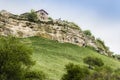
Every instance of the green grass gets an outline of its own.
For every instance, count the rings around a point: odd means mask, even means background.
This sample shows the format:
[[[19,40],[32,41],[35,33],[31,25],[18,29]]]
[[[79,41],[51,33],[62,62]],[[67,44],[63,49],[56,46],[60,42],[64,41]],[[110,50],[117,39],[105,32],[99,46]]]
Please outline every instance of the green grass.
[[[120,62],[118,62],[118,61],[108,57],[100,54],[88,48],[80,47],[79,46],[68,43],[59,43],[59,42],[46,39],[38,37],[30,37],[32,38],[27,38],[23,40],[28,42],[28,44],[32,45],[33,49],[33,57],[32,55],[33,60],[37,61],[36,62],[35,67],[34,65],[32,69],[37,70],[41,70],[46,73],[49,78],[49,79],[46,80],[60,80],[61,76],[65,73],[64,69],[66,64],[71,63],[69,62],[83,66],[85,66],[87,65],[83,63],[83,58],[87,56],[93,56],[101,58],[105,64],[106,65],[112,67],[114,69],[115,69],[119,68],[120,64]]]

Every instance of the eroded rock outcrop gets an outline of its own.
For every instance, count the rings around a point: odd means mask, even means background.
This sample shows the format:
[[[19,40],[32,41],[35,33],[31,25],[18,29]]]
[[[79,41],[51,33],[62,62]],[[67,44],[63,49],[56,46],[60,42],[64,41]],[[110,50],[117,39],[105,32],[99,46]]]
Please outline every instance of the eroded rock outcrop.
[[[0,35],[5,35],[3,36],[12,35],[18,37],[23,37],[21,38],[35,36],[39,36],[53,40],[56,40],[60,42],[66,42],[76,44],[80,46],[92,46],[95,50],[100,52],[101,53],[106,54],[106,52],[102,50],[99,50],[99,49],[96,43],[95,38],[88,36],[86,36],[78,26],[71,22],[68,22],[60,20],[52,20],[48,21],[50,20],[43,22],[45,21],[31,22],[27,20],[22,19],[24,18],[21,19],[19,15],[14,15],[4,10],[0,12]]]

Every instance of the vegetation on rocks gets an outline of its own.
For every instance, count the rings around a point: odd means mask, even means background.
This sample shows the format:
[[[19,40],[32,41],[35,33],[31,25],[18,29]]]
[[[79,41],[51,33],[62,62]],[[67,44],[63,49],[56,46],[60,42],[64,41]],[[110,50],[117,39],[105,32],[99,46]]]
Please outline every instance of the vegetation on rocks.
[[[92,36],[92,34],[90,30],[86,30],[82,32],[87,36]]]
[[[28,20],[32,22],[37,22],[38,20],[38,19],[37,15],[34,10],[30,10],[32,11],[27,15]]]
[[[10,13],[6,11],[3,11],[0,20],[1,24],[6,24],[0,26],[0,34],[4,35],[8,35],[9,34],[14,35],[18,37],[26,37],[37,36],[41,36],[41,34],[45,34],[51,36],[46,38],[57,40],[60,42],[67,42],[79,45],[80,46],[90,46],[94,48],[94,50],[98,51],[99,53],[104,54],[110,56],[112,56],[112,53],[106,45],[103,45],[100,41],[95,38],[89,30],[82,31],[78,25],[73,22],[70,22],[65,20],[57,19],[52,19],[51,17],[47,17],[49,18],[45,20],[40,19],[40,17],[37,17],[41,14],[33,10],[31,10],[31,12],[26,13],[19,15],[15,15]],[[6,18],[2,16],[6,16],[8,18]]]

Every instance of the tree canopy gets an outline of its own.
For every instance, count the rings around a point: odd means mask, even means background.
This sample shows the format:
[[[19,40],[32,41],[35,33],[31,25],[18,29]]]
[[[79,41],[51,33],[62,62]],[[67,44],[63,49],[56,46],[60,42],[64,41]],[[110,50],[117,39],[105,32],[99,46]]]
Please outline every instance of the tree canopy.
[[[34,22],[38,21],[38,19],[37,15],[34,10],[31,10],[30,14],[29,12],[27,17],[29,21]]]
[[[27,71],[32,64],[35,63],[31,60],[31,56],[32,52],[31,49],[21,42],[21,41],[14,37],[0,37],[0,80],[24,80],[24,75],[26,70]]]

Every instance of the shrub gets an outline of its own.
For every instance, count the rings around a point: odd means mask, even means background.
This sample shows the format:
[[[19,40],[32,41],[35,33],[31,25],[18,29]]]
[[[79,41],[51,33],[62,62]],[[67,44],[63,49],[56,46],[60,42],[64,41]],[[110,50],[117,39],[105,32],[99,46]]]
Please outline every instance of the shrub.
[[[71,63],[70,62],[67,66],[66,64],[66,68],[65,68],[67,72],[67,73],[63,75],[62,80],[80,80],[88,76],[89,74],[89,70],[86,68],[82,68],[77,65],[75,65]]]
[[[84,33],[84,34],[88,36],[92,36],[92,34],[90,30],[86,30],[82,32]]]
[[[91,57],[89,56],[85,58],[84,59],[84,63],[88,64],[90,68],[92,66],[96,66],[100,67],[104,65],[103,61],[99,58],[95,57]]]
[[[50,17],[47,18],[51,21],[52,21],[54,20]]]
[[[32,52],[30,48],[21,42],[16,38],[14,37],[0,37],[0,80],[24,80],[24,74],[27,69],[29,69],[30,66],[33,65],[33,61],[31,60],[31,56]]]
[[[33,10],[32,9],[30,13],[28,13],[27,17],[29,21],[33,22],[37,22],[38,20],[38,18],[36,12]]]
[[[40,72],[36,71],[28,71],[30,72],[26,72],[25,77],[26,80],[44,80],[45,78],[45,74],[44,73],[39,71]]]
[[[90,80],[116,80],[113,76],[113,69],[112,68],[107,66],[102,66],[104,67],[99,67],[95,69],[95,72],[94,72],[89,76]]]
[[[98,38],[97,40],[96,38],[96,42],[99,48],[102,48],[100,49],[107,51],[105,52],[109,51],[109,47],[106,46],[104,42],[103,40],[102,42],[102,40]]]

